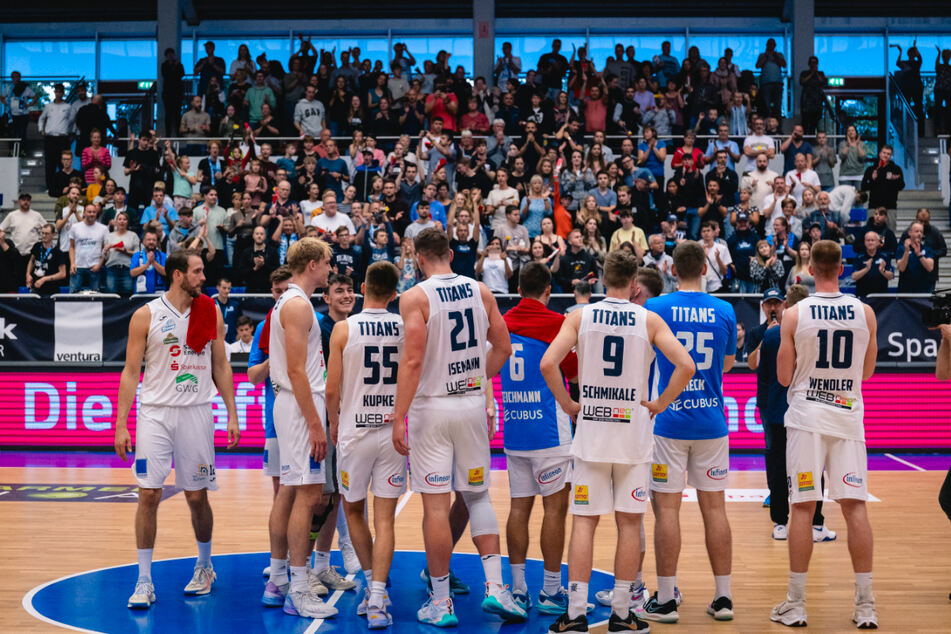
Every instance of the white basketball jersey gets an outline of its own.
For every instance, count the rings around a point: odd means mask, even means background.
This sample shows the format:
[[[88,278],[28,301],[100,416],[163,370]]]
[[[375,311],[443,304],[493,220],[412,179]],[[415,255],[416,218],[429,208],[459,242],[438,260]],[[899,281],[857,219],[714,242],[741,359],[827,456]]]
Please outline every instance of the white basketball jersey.
[[[369,429],[378,428],[393,421],[391,417],[395,404],[398,364],[400,360],[404,344],[402,318],[384,309],[365,309],[360,313],[347,318],[348,338],[343,354],[339,439],[342,447],[347,440],[364,436]]]
[[[145,350],[145,367],[141,386],[140,401],[141,405],[178,407],[209,404],[217,392],[212,375],[211,341],[207,343],[201,353],[196,353],[186,345],[190,309],[184,314],[179,314],[164,295],[147,303],[151,315]]]
[[[643,400],[649,400],[648,389],[649,370],[654,356],[647,329],[647,309],[627,301],[608,298],[600,302],[584,306],[578,337],[580,412],[571,449],[572,455],[587,461],[632,464],[650,462],[653,454],[653,427],[649,411],[639,403]]]
[[[478,394],[484,389],[487,379],[485,370],[488,324],[488,317],[482,301],[478,283],[470,278],[454,274],[433,275],[416,286],[425,292],[429,302],[429,319],[427,323],[427,344],[417,393],[417,397],[439,397]]]
[[[312,313],[312,322],[307,341],[306,371],[312,393],[324,394],[326,374],[322,345],[320,325],[310,303],[310,299],[299,286],[291,283],[275,304],[271,318],[269,346],[270,376],[276,392],[283,389],[291,391],[292,387],[288,375],[286,350],[285,331],[280,318],[281,309],[292,298],[299,297],[305,300]]]
[[[836,293],[819,293],[799,302],[795,307],[798,312],[798,323],[794,338],[796,353],[796,365],[788,393],[789,408],[785,417],[785,426],[847,439],[864,440],[863,405],[861,390],[864,362],[869,341],[869,332],[863,303],[855,297]]]

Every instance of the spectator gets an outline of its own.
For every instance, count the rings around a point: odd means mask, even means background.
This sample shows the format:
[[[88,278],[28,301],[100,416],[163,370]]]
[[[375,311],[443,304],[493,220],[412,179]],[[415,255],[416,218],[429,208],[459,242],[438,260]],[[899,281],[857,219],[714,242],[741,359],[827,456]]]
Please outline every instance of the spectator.
[[[509,292],[509,282],[513,274],[508,258],[503,256],[501,238],[495,235],[487,244],[486,248],[480,255],[475,267],[475,273],[480,276],[483,282],[491,292],[498,294],[504,294]]]
[[[630,85],[625,88],[624,97],[615,104],[611,119],[620,134],[635,134],[640,126],[642,115],[641,105],[635,99],[636,92],[634,86]],[[654,99],[652,93],[650,98]]]
[[[620,210],[618,214],[621,226],[613,232],[610,239],[608,251],[613,251],[618,249],[622,243],[629,242],[635,247],[635,253],[640,259],[648,251],[649,247],[644,230],[634,224],[633,213],[628,207]]]
[[[562,288],[572,288],[575,282],[580,280],[593,286],[598,283],[596,262],[593,256],[584,248],[582,232],[578,229],[573,229],[568,235],[568,247],[565,253],[561,257],[560,267],[561,283]]]
[[[8,239],[4,231],[0,229],[0,293],[14,293],[18,292],[21,281],[18,276],[17,269],[19,268],[21,259],[12,240]]]
[[[107,113],[104,97],[100,93],[91,97],[88,102],[76,111],[74,127],[77,131],[76,148],[76,153],[82,157],[84,150],[90,145],[92,130],[99,130],[103,135],[113,126]],[[105,139],[101,138],[100,143]]]
[[[54,240],[55,230],[53,224],[44,224],[40,232],[40,241],[33,245],[29,258],[26,273],[26,285],[31,291],[43,296],[48,296],[59,292],[61,284],[66,280],[66,258],[62,251],[56,247]],[[13,275],[8,278],[11,283],[15,282],[19,279]],[[10,241],[4,236],[0,241],[5,243]],[[11,249],[4,249],[5,253],[9,256]],[[0,237],[4,232],[0,228]],[[4,244],[0,244],[1,250]]]
[[[400,271],[400,277],[397,289],[400,294],[410,289],[422,280],[422,274],[416,256],[414,239],[407,239],[402,241],[400,254],[396,259],[395,264]]]
[[[682,99],[678,91],[676,101],[672,101],[669,95],[660,94],[656,98],[657,108],[643,114],[641,123],[644,125],[652,125],[656,130],[658,135],[669,135],[673,133],[675,126],[679,126],[680,114],[678,109],[674,107],[676,103],[681,110],[683,107]]]
[[[115,215],[115,230],[107,235],[102,264],[105,268],[105,280],[106,292],[118,294],[124,297],[132,295],[134,288],[133,280],[130,274],[132,256],[140,250],[140,242],[138,236],[133,232],[128,230],[129,224],[128,213],[120,212]]]
[[[726,153],[726,166],[735,173],[737,163],[741,160],[742,154],[737,144],[729,138],[730,132],[729,124],[724,123],[717,124],[717,137],[708,143],[704,160],[705,164],[710,164],[715,163],[718,153],[722,151]]]
[[[597,131],[605,131],[608,118],[608,109],[609,97],[603,79],[600,79],[601,83],[591,86],[588,97],[585,97],[583,101],[583,112],[585,132],[591,134]]]
[[[238,332],[240,320],[237,315],[239,307],[238,302],[229,296],[233,287],[230,279],[226,277],[221,277],[215,285],[217,291],[213,297],[221,313],[225,328],[225,342],[229,344],[234,342]]]
[[[208,40],[204,45],[206,56],[198,60],[195,65],[194,74],[199,75],[198,93],[203,94],[207,88],[213,76],[220,82],[225,74],[225,63],[223,59],[214,55],[215,49],[215,44]]]
[[[426,115],[430,118],[430,128],[432,129],[434,121],[440,120],[442,124],[442,129],[453,132],[457,131],[456,121],[459,105],[457,96],[453,93],[447,91],[445,83],[440,83],[433,94],[430,95],[426,98],[424,107]]]
[[[737,281],[737,286],[734,290],[740,293],[756,293],[759,289],[758,285],[751,280],[750,273],[751,260],[756,256],[756,246],[759,241],[759,235],[753,227],[753,223],[749,213],[740,210],[736,215],[736,228],[732,235],[727,239],[727,243],[733,263],[734,277]]]
[[[529,260],[531,240],[528,230],[524,225],[520,224],[521,213],[518,207],[510,206],[505,208],[505,222],[494,227],[494,235],[501,239],[502,247],[508,257],[510,266],[517,279],[517,274],[523,264]]]
[[[761,117],[754,117],[753,122],[753,133],[744,139],[743,150],[747,162],[744,169],[748,171],[753,169],[754,161],[758,170],[758,155],[765,154],[767,158],[766,167],[768,169],[768,161],[774,157],[776,151],[775,144],[772,138],[766,134],[766,129],[764,121]]]
[[[818,174],[815,171],[808,167],[808,163],[811,159],[811,154],[797,153],[794,160],[794,168],[786,173],[786,184],[791,196],[796,199],[797,204],[801,204],[802,200],[802,193],[804,189],[811,188],[815,191],[819,191],[821,185]]]
[[[70,106],[69,114],[70,132],[76,135],[77,131],[76,122],[78,111],[90,103],[91,101],[87,91],[87,86],[84,81],[80,81],[75,86],[75,92],[73,96],[73,100]],[[81,146],[86,142],[81,139],[77,139],[77,143]],[[81,154],[81,147],[78,147],[77,152]]]
[[[739,187],[739,178],[737,174],[730,165],[730,152],[726,149],[719,149],[715,154],[715,166],[706,173],[705,180],[708,185],[715,180],[719,187],[719,193],[722,197],[722,204],[728,207],[732,207],[737,204],[737,194]]]
[[[135,281],[135,293],[152,293],[159,292],[165,289],[165,271],[166,253],[160,248],[159,231],[160,225],[156,224],[146,227],[143,234],[140,250],[132,256],[130,263],[130,275]]]
[[[851,185],[843,184],[828,191],[830,202],[830,207],[840,213],[844,220],[851,217],[851,209],[864,206],[868,200],[868,195],[866,192],[858,191]]]
[[[821,189],[824,191],[832,191],[835,186],[835,182],[833,170],[836,163],[836,153],[834,148],[828,144],[827,133],[819,131],[816,135],[816,143],[813,148],[812,161],[812,167],[819,177]]]
[[[698,208],[698,217],[703,221],[712,221],[718,225],[717,234],[720,232],[720,228],[725,224],[725,233],[727,237],[732,234],[733,227],[727,219],[728,213],[728,209],[719,188],[720,186],[718,180],[712,179],[706,185],[704,201],[702,205]]]
[[[7,107],[11,117],[11,135],[21,141],[21,153],[25,152],[23,145],[26,138],[26,133],[30,115],[30,109],[39,102],[39,97],[21,77],[21,73],[17,71],[12,71],[10,77],[10,83],[0,98],[0,103]]]
[[[936,123],[935,127],[938,134],[947,134],[951,129],[951,49],[942,50],[936,45],[937,54],[935,60],[935,81],[934,94],[936,117]]]
[[[525,226],[531,239],[537,237],[541,232],[541,222],[543,218],[551,216],[553,212],[551,199],[547,190],[543,189],[544,185],[542,177],[537,174],[531,177],[528,192],[522,201],[521,208],[522,222]]]
[[[677,59],[671,55],[671,44],[668,40],[662,43],[662,51],[660,55],[655,55],[652,60],[652,65],[656,72],[657,82],[662,86],[667,85],[668,80],[675,77],[680,71],[680,64]]]
[[[766,240],[760,240],[756,246],[757,252],[750,264],[750,278],[757,286],[760,293],[772,288],[780,288],[785,280],[786,272],[781,262],[777,257],[773,248]]]
[[[792,286],[798,284],[803,286],[808,290],[810,295],[815,293],[815,279],[810,269],[811,263],[811,251],[812,245],[808,242],[803,241],[798,244],[794,251],[794,259],[786,278],[784,288],[788,290]]]
[[[732,136],[739,137],[746,137],[749,133],[748,118],[750,109],[749,104],[749,97],[746,93],[737,92],[732,95],[729,109],[730,119],[729,129]]]
[[[781,117],[783,70],[786,66],[786,61],[783,55],[776,50],[776,41],[772,38],[768,38],[766,46],[766,51],[760,54],[756,63],[756,68],[761,69],[760,82],[760,94],[765,112],[770,116]]]
[[[740,185],[741,189],[749,189],[752,206],[759,210],[764,210],[764,204],[767,198],[774,193],[774,184],[779,175],[769,169],[769,160],[767,154],[761,153],[755,157],[754,169],[744,174]]]
[[[824,73],[818,70],[818,58],[810,55],[807,69],[800,74],[799,82],[801,89],[800,109],[802,118],[802,124],[805,134],[812,135],[814,134],[823,109],[825,97],[824,90],[827,82]]]
[[[138,138],[136,146],[129,149],[126,155],[123,165],[125,175],[129,177],[129,192],[128,205],[135,213],[149,204],[149,199],[153,192],[153,187],[160,174],[160,157],[158,152],[153,146],[153,137],[149,132],[144,132]],[[136,142],[134,134],[130,133],[130,147]],[[145,221],[139,220],[139,225],[144,225]]]
[[[182,114],[181,110],[185,92],[183,79],[185,74],[184,68],[176,56],[175,49],[170,47],[165,50],[164,54],[165,58],[161,67],[161,73],[163,81],[162,88],[162,99],[165,112],[165,124],[164,133],[169,136],[179,129],[179,124]]]
[[[206,137],[210,135],[211,120],[210,115],[202,109],[202,98],[198,95],[194,95],[190,103],[190,108],[182,115],[179,129],[179,133],[183,136],[189,138],[197,138]]]
[[[188,248],[192,241],[198,236],[202,226],[195,222],[193,209],[184,206],[181,211],[178,212],[178,216],[168,236],[167,254],[170,255],[180,249]]]
[[[520,197],[517,190],[509,186],[509,171],[501,166],[496,172],[496,185],[489,194],[485,201],[486,207],[486,214],[492,227],[505,223],[506,218],[506,208],[514,206],[518,209]],[[564,181],[567,175],[563,175],[562,180]]]
[[[517,80],[522,68],[522,63],[520,58],[512,54],[512,44],[509,42],[504,42],[502,46],[502,55],[497,58],[493,72],[496,86],[505,93],[507,89],[507,82],[511,79]]]
[[[898,194],[905,186],[902,169],[892,161],[893,148],[886,144],[881,147],[877,164],[868,167],[862,180],[861,189],[869,192],[869,207],[886,207],[888,220],[888,226],[894,231],[896,227],[897,215],[897,202]]]
[[[733,262],[727,245],[715,239],[718,228],[715,221],[709,220],[704,222],[701,231],[701,245],[704,249],[706,260],[706,270],[703,277],[706,292],[711,293],[728,290],[726,286],[726,276],[730,266]]]
[[[772,234],[772,220],[783,215],[782,206],[783,200],[789,197],[786,181],[782,176],[777,176],[773,181],[773,193],[765,197],[761,210],[761,218],[765,223],[767,236]]]
[[[245,97],[248,107],[248,112],[249,122],[254,129],[264,116],[263,109],[263,104],[268,104],[273,112],[276,107],[276,99],[273,89],[266,83],[266,76],[264,71],[258,70],[254,75],[254,85],[247,89]]]
[[[283,265],[287,263],[287,254],[291,245],[306,235],[304,226],[298,214],[294,216],[285,216],[280,219],[280,224],[271,236],[271,245],[276,249],[279,264]],[[330,240],[329,236],[324,239]]]
[[[73,178],[78,176],[85,181],[85,177],[80,171],[73,168],[74,156],[71,150],[65,148],[60,155],[60,165],[53,176],[53,191],[56,197],[66,194]]]
[[[166,233],[170,233],[172,226],[178,219],[178,213],[170,201],[166,199],[164,185],[159,183],[152,189],[152,204],[143,211],[140,218],[140,225],[144,225],[151,221],[156,220],[160,221]]]
[[[542,85],[547,89],[547,97],[553,102],[557,100],[558,95],[562,90],[565,74],[568,68],[568,60],[560,53],[562,42],[557,38],[552,41],[552,50],[548,53],[542,55],[539,59],[537,66],[539,74],[542,76]]]
[[[864,297],[874,293],[883,294],[888,292],[889,281],[895,277],[889,254],[882,250],[882,240],[880,235],[872,229],[865,233],[863,243],[863,249],[857,252],[853,262],[853,270],[851,277],[855,284],[855,292],[857,297]]]
[[[27,268],[27,261],[35,244],[41,239],[41,229],[47,224],[41,214],[31,209],[32,196],[24,191],[18,198],[18,210],[9,212],[0,224],[0,228],[13,243],[20,257],[16,258],[15,277],[18,286],[23,282]]]
[[[897,266],[900,273],[898,287],[898,293],[930,293],[934,291],[935,282],[931,274],[935,267],[934,253],[928,245],[923,242],[923,224],[918,220],[912,222],[907,231],[907,236],[899,246],[896,254]]]
[[[706,193],[703,180],[703,175],[695,165],[693,156],[685,153],[681,167],[676,168],[671,180],[677,183],[680,201],[686,208],[685,217],[687,225],[687,239],[695,239],[699,237],[701,221],[697,210],[706,203]]]
[[[780,146],[780,150],[783,154],[784,160],[784,172],[788,173],[797,167],[795,160],[796,156],[802,155],[806,158],[805,169],[812,169],[813,149],[810,143],[804,139],[804,133],[803,126],[798,124],[793,127],[792,133]]]
[[[351,234],[357,233],[355,227],[349,216],[338,211],[336,198],[332,192],[325,192],[322,203],[322,213],[313,217],[310,221],[311,225],[317,227],[321,234],[325,234],[324,239],[329,241],[333,241],[339,228],[344,227],[348,229]]]
[[[617,207],[617,194],[609,187],[610,183],[610,178],[607,172],[602,170],[597,173],[597,187],[588,193],[595,198],[597,205],[598,211],[603,214],[609,214],[614,212]]]
[[[689,130],[684,133],[683,145],[674,152],[670,167],[675,170],[683,165],[684,156],[690,156],[696,169],[701,169],[704,164],[704,157],[703,153],[699,148],[695,147],[696,134],[693,130]]]
[[[845,137],[839,144],[838,153],[840,161],[839,184],[849,184],[861,189],[866,189],[861,185],[866,168],[866,146],[854,125],[848,125]]]
[[[235,325],[232,329],[232,341],[228,341],[225,347],[227,359],[231,361],[233,354],[250,354],[254,335],[254,327],[252,321],[248,316],[243,315],[237,319]],[[235,330],[237,336],[235,339]]]
[[[820,192],[817,196],[817,200],[818,208],[807,217],[803,226],[810,226],[817,223],[822,227],[822,238],[837,241],[845,237],[844,226],[845,226],[843,217],[837,211],[830,209],[830,198],[828,192]]]
[[[898,245],[898,241],[893,231],[888,227],[887,220],[887,210],[883,207],[874,209],[862,231],[866,232],[870,230],[875,231],[879,234],[882,239],[882,248],[886,253],[895,254]]]
[[[648,240],[649,248],[643,257],[643,265],[646,267],[654,267],[660,275],[663,285],[663,293],[669,293],[675,291],[677,286],[677,279],[673,271],[673,258],[665,252],[665,247],[663,235],[658,234],[652,234]]]
[[[53,86],[54,100],[46,104],[38,121],[39,131],[44,139],[44,157],[46,185],[49,195],[56,197],[62,193],[56,191],[53,177],[55,173],[57,162],[60,158],[63,151],[69,147],[71,126],[70,104],[66,103],[63,98],[65,91],[63,84],[58,83]]]
[[[331,266],[334,272],[340,275],[345,275],[351,278],[357,287],[363,282],[364,274],[362,263],[363,258],[361,247],[353,244],[355,233],[346,226],[340,226],[335,231],[335,240],[331,262]]]
[[[794,235],[796,239],[801,239],[803,231],[803,223],[800,217],[803,214],[801,209],[798,213],[795,199],[788,197],[781,202],[783,216],[779,217],[773,219],[772,233],[769,235],[774,235],[776,229],[777,223],[783,222],[788,234]],[[811,195],[811,190],[806,190],[805,198]]]
[[[107,173],[111,165],[111,157],[107,148],[101,145],[102,139],[102,133],[97,129],[93,129],[90,134],[90,144],[82,150],[82,167],[84,171],[84,176],[86,184],[99,184],[93,174],[94,168],[99,167],[102,173]]]
[[[947,253],[947,244],[941,230],[937,229],[930,224],[930,211],[926,208],[919,208],[916,213],[916,221],[922,225],[923,232],[922,237],[922,243],[928,246],[933,254],[934,266],[931,272],[932,281],[936,284],[939,277],[939,262]],[[905,238],[909,237],[907,231],[900,237],[900,242],[904,243]]]
[[[423,199],[413,207],[416,217],[412,223],[406,228],[404,233],[405,241],[412,240],[424,229],[437,226],[431,215],[431,205],[430,201]]]
[[[319,183],[322,189],[332,191],[338,200],[343,199],[343,183],[351,181],[347,164],[340,156],[336,142],[329,139],[326,143],[327,156],[317,160],[316,169],[319,176]]]
[[[83,215],[83,222],[74,224],[69,230],[70,288],[70,293],[76,293],[82,290],[90,290],[96,292],[100,291],[101,275],[104,249],[107,241],[108,229],[97,221],[99,211],[97,206],[90,204],[85,207]]]
[[[269,277],[271,272],[280,266],[276,250],[267,243],[267,234],[264,226],[256,226],[253,231],[251,248],[244,251],[238,259],[235,269],[249,293],[261,293],[268,292],[270,287]]]

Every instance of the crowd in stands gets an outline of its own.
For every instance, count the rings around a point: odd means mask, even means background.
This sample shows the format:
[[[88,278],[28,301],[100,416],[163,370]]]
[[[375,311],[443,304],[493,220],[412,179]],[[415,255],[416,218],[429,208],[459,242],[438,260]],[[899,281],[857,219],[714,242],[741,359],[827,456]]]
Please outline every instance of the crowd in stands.
[[[599,71],[581,47],[565,58],[559,40],[528,70],[506,42],[491,77],[467,80],[464,67],[451,65],[448,52],[420,64],[403,43],[396,43],[389,69],[360,58],[361,50],[318,51],[303,36],[287,67],[243,47],[228,66],[209,41],[195,67],[198,91],[185,105],[185,70],[170,49],[162,67],[167,127],[193,142],[171,144],[149,131],[123,141],[115,159],[103,143],[110,125],[101,96],[81,93],[67,105],[60,85],[39,120],[46,148],[48,191],[58,199],[52,225],[32,210],[28,193],[0,224],[4,292],[25,288],[40,294],[99,290],[126,295],[163,289],[165,256],[181,248],[198,249],[205,259],[209,286],[224,278],[249,292],[268,293],[270,273],[285,261],[288,247],[301,236],[319,235],[333,244],[335,272],[350,276],[358,286],[369,263],[390,259],[402,270],[401,292],[421,280],[411,239],[426,227],[439,226],[451,234],[454,271],[482,279],[494,293],[514,292],[520,266],[531,260],[543,261],[553,273],[555,291],[572,292],[580,282],[601,291],[601,266],[608,251],[625,248],[659,272],[665,291],[677,287],[669,253],[683,239],[699,240],[707,251],[706,291],[756,293],[797,283],[809,286],[809,245],[821,238],[853,244],[850,274],[860,295],[885,291],[896,275],[900,292],[933,290],[946,243],[926,211],[898,238],[895,211],[904,180],[887,144],[873,158],[853,125],[838,146],[816,129],[825,81],[816,57],[802,74],[802,122],[781,133],[782,76],[787,63],[771,38],[753,70],[736,68],[729,48],[716,62],[704,60],[695,46],[679,61],[665,41],[660,55],[638,61],[634,47],[620,44]],[[108,175],[117,169],[129,178],[126,189]],[[769,168],[781,156],[782,172]]]

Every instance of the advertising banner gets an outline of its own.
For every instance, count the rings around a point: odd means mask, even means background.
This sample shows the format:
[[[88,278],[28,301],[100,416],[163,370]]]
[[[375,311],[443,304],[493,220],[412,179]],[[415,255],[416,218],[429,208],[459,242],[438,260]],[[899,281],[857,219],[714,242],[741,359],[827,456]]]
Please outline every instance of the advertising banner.
[[[0,446],[63,446],[107,449],[112,446],[120,372],[10,372],[0,384]],[[864,384],[866,438],[870,449],[943,449],[951,447],[951,427],[947,414],[951,406],[951,389],[926,373],[879,373]],[[753,373],[733,371],[725,376],[725,406],[730,433],[730,446],[735,449],[758,449],[763,447],[763,432],[755,400],[756,379]],[[264,440],[263,418],[264,398],[263,385],[253,386],[244,374],[235,373],[236,402],[242,434],[240,448],[263,448]],[[220,397],[216,397],[211,407],[216,427],[216,445],[226,447],[227,412]],[[499,402],[499,430],[492,442],[493,448],[501,448],[506,425],[504,410]],[[133,408],[129,423],[134,438],[135,412]],[[495,391],[497,398],[501,391],[496,378]]]

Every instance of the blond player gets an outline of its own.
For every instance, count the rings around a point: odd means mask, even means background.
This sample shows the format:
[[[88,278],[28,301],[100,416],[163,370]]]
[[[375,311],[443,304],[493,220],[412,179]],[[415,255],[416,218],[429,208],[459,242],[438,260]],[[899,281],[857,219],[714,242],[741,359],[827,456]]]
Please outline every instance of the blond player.
[[[128,603],[129,608],[149,608],[156,598],[150,572],[163,484],[175,462],[176,486],[183,488],[190,510],[199,553],[192,579],[185,588],[185,595],[204,595],[210,592],[215,576],[210,558],[213,517],[207,494],[207,490],[217,490],[214,462],[214,424],[211,403],[217,389],[227,407],[229,448],[237,446],[240,435],[235,406],[232,370],[228,364],[224,344],[224,325],[220,310],[214,309],[217,337],[203,344],[200,350],[194,350],[186,343],[193,300],[199,296],[205,279],[201,255],[192,251],[180,250],[168,258],[166,266],[170,290],[135,311],[130,322],[125,366],[121,375],[114,447],[122,461],[133,448],[127,424],[144,358],[145,369],[142,377],[140,403],[136,417],[136,443],[133,469],[139,488],[135,527],[138,556],[138,581]]]
[[[816,503],[823,495],[820,479],[824,469],[828,473],[829,498],[839,503],[847,525],[849,550],[855,575],[855,602],[852,619],[859,629],[875,629],[878,625],[872,590],[873,538],[867,512],[867,460],[864,436],[864,411],[861,383],[874,373],[877,352],[875,315],[871,308],[854,297],[839,292],[838,279],[842,271],[841,247],[835,242],[823,240],[813,245],[810,270],[816,281],[816,293],[785,312],[781,327],[781,339],[777,363],[777,375],[780,383],[789,386],[788,397],[789,407],[784,420],[787,431],[787,477],[791,506],[788,530],[790,576],[786,600],[772,609],[771,620],[789,626],[806,626],[805,593],[806,577],[813,546],[812,519]]]

